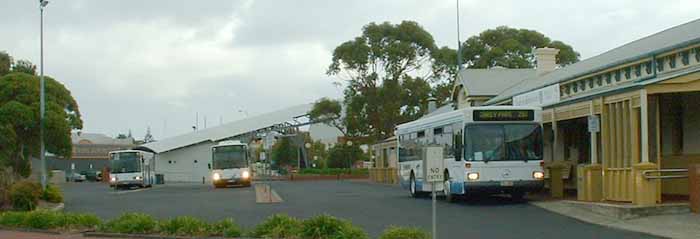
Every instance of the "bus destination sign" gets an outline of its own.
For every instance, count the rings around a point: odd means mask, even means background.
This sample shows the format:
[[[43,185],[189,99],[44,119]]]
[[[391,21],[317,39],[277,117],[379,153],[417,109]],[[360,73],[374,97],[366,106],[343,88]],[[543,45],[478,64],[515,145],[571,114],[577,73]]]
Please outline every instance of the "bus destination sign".
[[[534,121],[534,110],[474,110],[473,115],[473,120],[476,121]]]

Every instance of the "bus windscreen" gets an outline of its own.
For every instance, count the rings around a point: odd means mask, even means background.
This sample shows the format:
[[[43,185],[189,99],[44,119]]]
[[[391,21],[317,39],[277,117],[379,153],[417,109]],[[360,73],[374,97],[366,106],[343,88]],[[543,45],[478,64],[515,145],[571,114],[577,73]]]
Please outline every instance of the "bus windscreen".
[[[517,160],[542,160],[542,136],[541,127],[537,124],[473,124],[465,127],[467,133],[465,136],[466,140],[465,155],[467,160],[478,161],[494,161]]]
[[[120,153],[115,153],[111,155],[110,165],[111,173],[130,173],[139,172],[140,170],[139,154],[136,152],[124,152]]]
[[[247,155],[246,147],[242,146],[224,146],[213,148],[213,169],[220,169],[241,168],[248,167],[247,162],[246,153]]]

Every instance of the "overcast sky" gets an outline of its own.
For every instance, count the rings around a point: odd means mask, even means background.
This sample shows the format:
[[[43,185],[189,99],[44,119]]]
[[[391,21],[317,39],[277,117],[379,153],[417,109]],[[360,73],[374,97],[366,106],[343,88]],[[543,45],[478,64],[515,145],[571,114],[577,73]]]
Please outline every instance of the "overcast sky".
[[[299,104],[312,102],[321,97],[341,97],[342,90],[331,84],[338,79],[324,75],[335,46],[360,34],[361,27],[370,22],[415,20],[432,33],[438,44],[456,48],[455,0],[436,1],[382,0],[335,1],[324,0],[198,1],[173,0],[147,1],[52,0],[45,12],[45,73],[55,77],[69,88],[78,102],[85,122],[84,132],[104,133],[113,136],[131,129],[135,137],[142,138],[149,125],[156,139],[190,132],[198,111],[200,127],[204,127],[204,116],[209,127],[217,125],[222,117],[224,122],[242,119],[246,114],[255,115]],[[461,0],[461,38],[465,39],[484,30],[503,25],[537,30],[552,38],[568,43],[587,58],[634,40],[697,18],[700,6],[695,0],[642,1],[638,0],[541,1]],[[6,51],[16,59],[27,59],[39,63],[39,13],[37,0],[0,0],[0,51]]]

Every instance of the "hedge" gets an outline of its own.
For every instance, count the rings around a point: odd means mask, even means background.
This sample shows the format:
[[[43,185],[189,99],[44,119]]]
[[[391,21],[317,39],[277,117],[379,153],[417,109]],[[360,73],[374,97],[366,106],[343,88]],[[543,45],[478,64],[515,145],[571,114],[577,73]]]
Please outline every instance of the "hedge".
[[[350,174],[351,171],[353,175],[368,175],[369,170],[365,168],[355,169],[350,170],[346,168],[326,168],[322,169],[316,168],[308,168],[304,169],[300,169],[299,174],[306,175],[329,175]]]

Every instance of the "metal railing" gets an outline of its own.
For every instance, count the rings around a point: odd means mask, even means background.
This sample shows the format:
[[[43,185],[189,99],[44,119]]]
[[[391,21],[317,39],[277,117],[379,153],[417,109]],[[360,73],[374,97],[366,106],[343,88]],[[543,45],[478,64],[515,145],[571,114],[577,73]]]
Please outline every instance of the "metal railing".
[[[661,169],[657,170],[646,170],[642,171],[642,174],[645,179],[671,179],[686,178],[688,177],[687,173],[689,169]],[[663,173],[685,173],[685,175],[661,175]],[[658,173],[659,175],[652,175],[650,174],[655,174]]]

